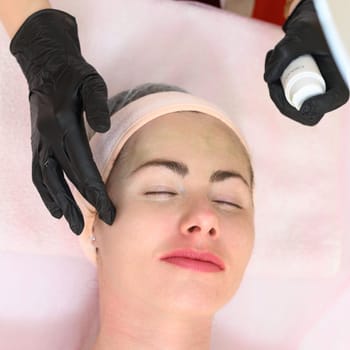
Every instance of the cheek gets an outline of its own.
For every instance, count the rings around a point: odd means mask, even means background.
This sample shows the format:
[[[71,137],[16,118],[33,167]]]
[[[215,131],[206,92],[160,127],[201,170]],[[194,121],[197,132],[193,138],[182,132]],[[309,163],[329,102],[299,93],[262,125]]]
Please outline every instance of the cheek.
[[[129,206],[124,206],[117,216],[115,221],[111,227],[105,224],[106,228],[101,234],[100,238],[102,243],[100,252],[103,274],[101,271],[101,276],[108,284],[112,283],[114,289],[117,289],[122,280],[125,290],[131,291],[136,289],[133,283],[148,283],[150,276],[154,275],[154,267],[157,266],[156,257],[169,245],[169,241],[175,237],[176,233],[176,224],[173,212],[168,210],[146,207],[139,204],[135,201]]]
[[[238,216],[229,221],[225,221],[222,227],[223,233],[226,232],[223,236],[223,240],[225,240],[225,245],[230,256],[233,266],[239,266],[244,269],[251,256],[254,243],[254,223],[252,215],[241,215],[243,216]]]
[[[125,260],[137,257],[141,259],[145,255],[150,255],[153,251],[162,246],[162,242],[168,240],[170,236],[176,233],[178,218],[175,211],[171,208],[164,205],[158,205],[147,203],[140,201],[134,201],[129,203],[125,202],[117,212],[116,218],[112,226],[104,224],[105,228],[101,236],[104,250],[111,258],[115,258],[117,252]]]

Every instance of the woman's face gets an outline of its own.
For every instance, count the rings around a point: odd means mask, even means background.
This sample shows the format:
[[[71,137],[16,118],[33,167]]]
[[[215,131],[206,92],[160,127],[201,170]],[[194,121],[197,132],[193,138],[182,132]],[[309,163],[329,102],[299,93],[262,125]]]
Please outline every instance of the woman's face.
[[[219,121],[206,115],[193,112],[176,112],[156,119],[144,126],[130,138],[126,146],[125,155],[112,170],[107,186],[108,192],[117,209],[117,215],[112,227],[99,220],[95,223],[94,232],[99,250],[97,260],[99,272],[100,287],[119,300],[133,300],[163,312],[183,311],[209,315],[214,313],[232,298],[239,286],[252,252],[254,237],[254,214],[248,160],[238,139],[232,131]],[[220,257],[225,264],[225,270],[217,272],[203,272],[185,268],[160,260],[161,256],[177,248],[190,248],[209,251]],[[228,173],[239,173],[244,180]]]

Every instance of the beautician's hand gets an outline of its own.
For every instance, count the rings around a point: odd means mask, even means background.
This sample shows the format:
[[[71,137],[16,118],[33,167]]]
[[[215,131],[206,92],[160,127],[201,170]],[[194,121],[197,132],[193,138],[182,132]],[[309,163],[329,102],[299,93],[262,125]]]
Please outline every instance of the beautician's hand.
[[[106,132],[110,127],[110,119],[107,104],[107,89],[104,81],[94,68],[84,60],[81,54],[75,18],[64,12],[52,9],[44,9],[36,12],[27,18],[13,38],[10,47],[11,52],[16,58],[28,82],[32,133],[31,140],[33,156],[32,165],[32,179],[41,197],[51,214],[56,218],[65,217],[74,233],[80,234],[84,226],[83,217],[64,178],[63,170],[85,198],[97,209],[100,218],[109,224],[113,223],[115,216],[115,209],[106,192],[103,182],[93,159],[86,134],[83,120],[82,109],[86,111],[88,123],[95,131]]]
[[[349,91],[339,72],[331,54],[321,28],[312,0],[302,0],[296,7],[283,26],[283,30],[286,34],[284,38],[277,44],[275,48],[267,53],[265,64],[265,70],[264,79],[268,84],[270,95],[276,105],[281,113],[300,123],[311,126],[318,123],[324,114],[337,108],[346,103],[349,98]],[[326,82],[326,93],[311,98],[305,101],[299,111],[293,107],[287,102],[280,80],[282,73],[292,60],[304,54],[311,54],[317,63],[321,73]]]

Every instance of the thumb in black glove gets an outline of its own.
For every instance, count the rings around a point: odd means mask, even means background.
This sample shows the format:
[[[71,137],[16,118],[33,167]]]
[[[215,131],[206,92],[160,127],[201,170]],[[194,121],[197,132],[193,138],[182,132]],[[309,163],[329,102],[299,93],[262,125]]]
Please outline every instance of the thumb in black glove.
[[[277,44],[275,48],[267,53],[265,63],[265,70],[264,79],[268,84],[269,91],[271,98],[281,113],[300,123],[311,126],[318,123],[324,114],[337,108],[346,103],[349,98],[349,91],[333,59],[325,38],[316,13],[314,5],[312,0],[302,0],[296,7],[283,26],[283,30],[286,34],[284,38]],[[311,54],[317,63],[321,73],[326,83],[326,93],[312,97],[306,100],[301,107],[300,111],[290,105],[286,99],[280,78],[286,68],[293,59],[306,54]]]
[[[34,13],[23,23],[11,42],[10,49],[20,65],[29,85],[29,96],[31,115],[31,140],[33,156],[32,165],[32,179],[45,205],[54,217],[59,218],[64,215],[74,233],[79,234],[83,231],[84,222],[82,214],[74,199],[63,175],[63,171],[86,199],[97,209],[100,218],[111,225],[115,219],[116,210],[108,196],[102,179],[93,160],[84,125],[82,110],[85,110],[89,125],[97,132],[106,132],[110,127],[110,120],[107,102],[107,87],[102,78],[92,66],[85,61],[81,54],[75,18],[61,10],[45,9]]]

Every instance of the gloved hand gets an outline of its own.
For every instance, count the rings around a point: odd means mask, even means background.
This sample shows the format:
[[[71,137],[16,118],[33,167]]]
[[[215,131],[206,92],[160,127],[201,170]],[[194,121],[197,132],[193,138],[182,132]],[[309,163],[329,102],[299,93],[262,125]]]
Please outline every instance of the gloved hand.
[[[286,34],[284,38],[270,51],[266,54],[264,79],[268,84],[269,92],[272,99],[281,113],[300,123],[311,126],[318,123],[325,113],[335,109],[346,103],[349,98],[349,91],[332,57],[317,16],[312,0],[302,0],[296,7],[283,26],[283,30]],[[289,104],[286,99],[280,79],[281,75],[292,60],[304,54],[311,54],[317,63],[321,73],[326,83],[326,93],[311,98],[305,101],[299,111]]]
[[[107,104],[107,88],[103,79],[91,65],[86,62],[81,53],[75,18],[62,11],[51,9],[37,11],[27,18],[13,38],[10,45],[10,51],[16,58],[28,82],[31,117],[32,173],[32,180],[51,215],[58,219],[64,215],[74,233],[80,234],[84,226],[83,216],[73,197],[63,174],[63,170],[80,192],[97,210],[101,219],[111,225],[115,219],[116,210],[108,196],[101,177],[93,160],[84,125],[82,109],[86,111],[88,123],[95,131],[106,132],[110,127],[110,119]]]

